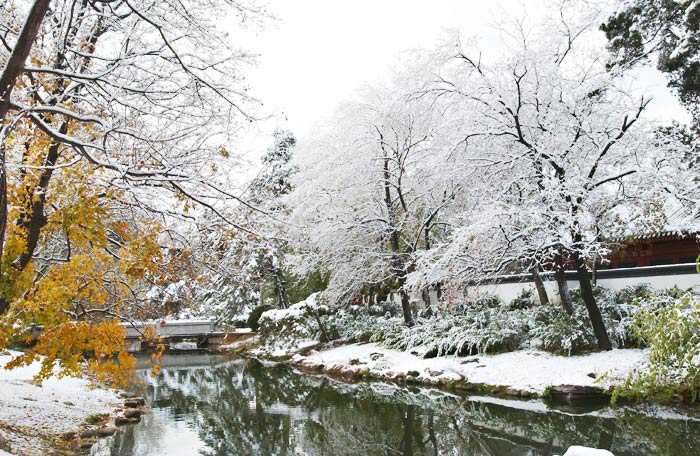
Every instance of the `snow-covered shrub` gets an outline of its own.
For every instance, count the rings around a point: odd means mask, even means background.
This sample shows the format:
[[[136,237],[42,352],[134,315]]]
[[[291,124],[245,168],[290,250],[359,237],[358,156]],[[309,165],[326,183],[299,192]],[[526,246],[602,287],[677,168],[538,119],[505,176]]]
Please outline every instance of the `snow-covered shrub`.
[[[381,342],[388,347],[402,350],[415,351],[427,356],[438,356],[457,353],[462,354],[505,351],[516,349],[524,342],[527,331],[526,318],[518,311],[512,311],[505,306],[479,308],[472,305],[467,305],[454,312],[444,312],[425,318],[418,318],[415,325],[409,328],[405,326],[401,317],[369,315],[366,308],[352,307],[328,317],[329,324],[338,334],[340,338],[353,342]]]
[[[473,309],[497,308],[502,307],[504,303],[498,296],[489,294],[485,294],[477,296],[474,300],[468,300],[456,306],[455,311],[458,312],[468,312]]]
[[[409,328],[405,326],[401,333],[390,334],[384,341],[385,345],[394,348],[411,351],[417,351],[428,357],[455,354],[465,355],[478,353],[510,351],[518,348],[523,342],[527,333],[526,319],[517,311],[510,311],[504,306],[494,308],[474,308],[470,310],[465,309],[455,314],[441,314],[428,319],[419,319],[416,325]]]
[[[536,306],[532,310],[529,336],[534,345],[548,351],[569,355],[597,347],[597,341],[592,329],[587,310],[578,290],[573,290],[571,294],[574,310],[573,315],[569,316],[559,306]],[[634,315],[638,306],[636,301],[626,302],[620,302],[619,298],[626,299],[640,290],[635,287],[627,288],[617,294],[601,287],[595,287],[594,292],[603,320],[612,344],[616,347],[628,346],[632,343],[632,328],[634,321]]]
[[[259,321],[263,313],[271,309],[271,306],[267,305],[259,305],[252,310],[248,316],[246,321],[248,327],[255,331],[259,330]]]
[[[278,351],[285,351],[290,353],[303,342],[317,340],[321,332],[317,318],[328,312],[327,306],[319,304],[317,300],[318,294],[313,294],[304,301],[295,304],[285,309],[274,309],[263,312],[258,322],[259,328],[258,332],[264,344]]]
[[[620,296],[612,293],[606,294],[606,299],[600,299],[597,301],[609,337],[614,347],[620,348],[625,347],[638,346],[640,341],[635,337],[633,329],[636,316],[639,309],[639,305],[637,300],[629,301],[619,301]],[[581,302],[581,307],[585,310],[585,306]],[[588,327],[590,327],[590,321],[588,321]]]
[[[644,366],[633,371],[622,385],[616,389],[615,397],[649,398],[666,399],[681,398],[695,403],[700,387],[700,297],[696,294],[686,293],[679,296],[672,291],[652,296],[641,304],[641,309],[636,320],[635,331],[649,349],[649,357]]]
[[[654,291],[649,284],[643,283],[642,284],[630,285],[621,290],[616,293],[615,299],[618,303],[625,304],[632,304],[641,300],[648,300],[654,293]]]
[[[508,305],[510,309],[528,309],[532,307],[535,303],[532,289],[524,288],[517,297],[513,299]]]
[[[529,336],[534,345],[545,350],[568,355],[594,346],[596,341],[592,331],[588,329],[589,323],[584,309],[577,307],[574,315],[569,316],[559,307],[551,306],[543,306],[533,309],[532,318],[530,325]]]
[[[402,317],[393,317],[387,314],[381,314],[377,315],[369,314],[366,307],[352,306],[345,310],[341,310],[334,314],[328,316],[327,323],[330,332],[337,335],[341,339],[351,342],[382,342],[388,337],[396,337],[396,334],[400,334],[405,328]]]
[[[426,356],[437,356],[452,354],[492,353],[513,350],[523,346],[528,346],[568,355],[596,348],[596,339],[591,327],[587,311],[577,291],[572,293],[575,312],[569,317],[558,305],[543,306],[534,304],[532,292],[522,294],[507,305],[494,296],[483,296],[474,301],[466,302],[449,311],[417,318],[415,326],[407,328],[401,318],[382,314],[366,307],[352,306],[329,317],[329,324],[342,339],[354,342],[380,342],[389,347],[403,350],[416,351]],[[636,300],[630,303],[617,301],[619,297],[643,295],[633,289],[617,294],[601,288],[595,288],[595,295],[612,342],[617,347],[629,345],[634,312],[637,307]]]
[[[368,307],[368,313],[371,315],[380,316],[386,316],[397,317],[402,315],[402,310],[401,305],[390,301],[383,301],[379,303]]]

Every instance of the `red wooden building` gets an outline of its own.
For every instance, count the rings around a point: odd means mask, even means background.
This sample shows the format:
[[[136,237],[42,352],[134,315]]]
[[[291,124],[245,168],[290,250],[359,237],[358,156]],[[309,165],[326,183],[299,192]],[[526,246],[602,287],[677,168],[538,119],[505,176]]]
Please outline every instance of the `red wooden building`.
[[[700,232],[690,231],[669,231],[655,233],[617,241],[609,258],[610,262],[608,267],[615,269],[690,263],[695,263],[700,253]]]

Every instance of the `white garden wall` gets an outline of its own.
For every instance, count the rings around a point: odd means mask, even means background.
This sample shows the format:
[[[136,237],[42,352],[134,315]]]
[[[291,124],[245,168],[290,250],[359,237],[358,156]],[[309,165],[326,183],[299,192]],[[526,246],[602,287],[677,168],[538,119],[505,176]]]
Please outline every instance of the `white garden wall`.
[[[695,264],[675,265],[644,267],[629,269],[601,270],[597,273],[597,285],[616,291],[621,290],[630,285],[647,284],[656,289],[677,287],[683,290],[693,287],[700,287],[700,274],[697,273]],[[466,294],[471,297],[483,294],[490,294],[497,295],[506,303],[517,297],[525,289],[531,289],[536,296],[535,286],[528,275],[514,275],[495,278],[493,283],[469,286]],[[555,283],[549,276],[543,275],[544,283],[551,301],[558,302],[558,291]],[[567,273],[567,282],[570,290],[579,288],[579,284],[574,273]]]

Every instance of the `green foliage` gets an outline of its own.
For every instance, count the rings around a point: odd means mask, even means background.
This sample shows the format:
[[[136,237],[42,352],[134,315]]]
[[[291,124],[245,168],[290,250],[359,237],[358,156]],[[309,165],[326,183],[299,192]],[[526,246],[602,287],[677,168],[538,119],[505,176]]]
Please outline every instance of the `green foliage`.
[[[287,286],[287,291],[289,302],[294,303],[303,301],[313,294],[325,290],[327,286],[329,277],[328,274],[322,274],[318,271],[314,271],[314,272],[305,277],[299,277],[291,274],[283,273]]]
[[[654,292],[651,287],[647,284],[637,284],[625,288],[616,293],[615,300],[620,303],[632,304],[641,300],[647,300],[652,296]]]
[[[405,326],[402,318],[389,316],[388,318],[381,314],[368,314],[367,308],[355,306],[352,306],[347,309],[328,316],[327,322],[329,327],[333,333],[337,334],[340,338],[352,343],[359,342],[381,342],[389,338],[394,338],[403,332]]]
[[[255,331],[259,330],[259,321],[262,314],[266,311],[272,308],[268,305],[261,305],[254,308],[250,313],[247,322],[248,327]]]
[[[597,346],[597,340],[592,330],[588,314],[579,290],[572,290],[571,294],[574,310],[573,315],[567,315],[559,307],[549,306],[539,306],[532,309],[533,321],[530,326],[529,336],[540,344],[542,349],[557,353],[569,355],[593,349]],[[627,287],[616,294],[601,287],[594,287],[594,294],[610,339],[614,346],[619,347],[634,345],[638,343],[632,336],[633,316],[636,309],[635,299],[649,291],[648,286]]]
[[[637,317],[634,330],[640,339],[645,343],[649,350],[648,362],[643,368],[633,371],[625,381],[616,390],[613,399],[624,397],[637,399],[652,398],[659,400],[681,399],[691,402],[696,402],[700,385],[700,295],[685,293],[679,296],[676,291],[651,296],[640,303],[641,311]]]
[[[510,309],[517,310],[528,309],[532,307],[535,303],[532,289],[524,288],[518,296],[509,303]]]
[[[527,333],[527,323],[517,311],[509,312],[502,308],[477,309],[457,315],[443,315],[424,320],[419,320],[415,326],[405,329],[400,337],[388,338],[384,343],[390,347],[404,350],[418,348],[427,357],[452,354],[467,355],[479,353],[495,353],[515,350],[525,341]]]
[[[531,292],[525,292],[506,305],[495,296],[484,296],[463,304],[452,311],[418,318],[415,326],[409,328],[404,326],[401,319],[390,313],[374,312],[363,307],[353,306],[330,317],[330,323],[341,338],[354,342],[381,342],[389,347],[404,350],[416,351],[426,356],[439,356],[449,354],[493,353],[513,350],[523,346],[530,346],[561,354],[570,355],[594,349],[597,345],[585,306],[578,291],[573,291],[572,295],[575,311],[572,316],[565,314],[558,305],[542,306],[534,305]],[[639,341],[632,331],[638,299],[649,294],[648,286],[638,286],[625,289],[616,294],[599,287],[593,289],[612,342],[617,347],[639,345]]]
[[[348,310],[339,312],[331,318],[331,323],[342,339],[354,342],[381,342],[388,347],[403,350],[417,351],[427,357],[455,354],[462,355],[487,352],[499,352],[517,349],[526,339],[527,329],[527,321],[519,311],[512,311],[499,302],[498,306],[493,307],[496,300],[488,297],[464,306],[452,313],[443,313],[425,318],[418,318],[414,326],[406,327],[400,317],[394,316],[389,312],[372,315],[366,308],[352,307]]]
[[[653,55],[657,56],[657,67],[669,77],[669,86],[677,90],[682,102],[693,114],[697,123],[698,117],[698,101],[700,97],[700,58],[700,4],[693,0],[632,0],[608,19],[601,27],[609,41],[609,48],[613,55],[610,66],[628,67]]]
[[[569,316],[560,308],[552,306],[543,306],[535,310],[530,332],[530,336],[540,344],[542,349],[561,354],[570,354],[595,347],[596,341],[591,330],[587,330],[588,323],[586,314],[581,318],[583,312],[577,308],[573,315]]]
[[[503,303],[498,296],[494,295],[484,294],[476,297],[476,299],[470,301],[466,301],[460,308],[475,308],[479,309],[488,308],[497,308],[502,307]]]

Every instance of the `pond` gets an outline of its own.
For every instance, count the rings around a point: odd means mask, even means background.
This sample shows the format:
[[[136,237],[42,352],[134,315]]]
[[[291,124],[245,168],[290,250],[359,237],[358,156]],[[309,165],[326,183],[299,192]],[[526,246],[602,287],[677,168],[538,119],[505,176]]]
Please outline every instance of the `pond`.
[[[553,408],[538,400],[509,400],[487,397],[470,397],[436,389],[402,386],[378,382],[348,383],[297,372],[283,365],[263,366],[243,360],[201,355],[166,355],[163,359],[163,371],[153,379],[144,370],[138,373],[145,381],[142,392],[151,409],[138,424],[123,427],[111,442],[111,456],[240,455],[436,455],[543,456],[563,453],[570,444],[610,449],[616,455],[654,455],[687,456],[700,454],[700,421],[676,410],[651,406],[613,409],[609,407],[592,409]]]

